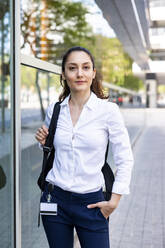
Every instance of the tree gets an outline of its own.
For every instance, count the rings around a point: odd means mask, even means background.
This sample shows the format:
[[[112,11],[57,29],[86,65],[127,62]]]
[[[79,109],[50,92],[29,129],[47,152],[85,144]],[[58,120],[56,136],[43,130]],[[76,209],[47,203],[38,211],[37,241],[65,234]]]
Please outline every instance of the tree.
[[[85,16],[88,10],[79,2],[72,2],[64,0],[42,0],[40,6],[37,0],[31,0],[31,5],[29,2],[27,10],[22,10],[22,34],[23,38],[22,49],[29,46],[31,52],[35,57],[57,64],[61,65],[61,56],[67,48],[76,45],[83,45],[86,40],[93,42],[92,31],[87,22]],[[36,79],[35,83],[37,88],[41,106],[42,120],[45,116],[38,79],[38,70],[36,73]]]
[[[93,35],[92,30],[89,26],[86,20],[85,16],[88,12],[86,8],[79,2],[72,2],[64,0],[42,0],[41,4],[39,5],[37,0],[31,0],[31,4],[27,5],[30,7],[27,9],[22,11],[23,15],[22,22],[22,31],[23,39],[22,48],[26,47],[28,44],[33,55],[38,58],[57,64],[60,64],[61,56],[66,49],[72,46],[76,45],[80,45],[84,44],[85,40],[87,39],[93,42]]]
[[[95,55],[96,65],[99,71],[102,73],[104,81],[113,83],[119,86],[127,88],[134,90],[138,90],[142,85],[142,81],[140,80],[132,74],[132,65],[133,61],[132,60],[127,53],[125,53],[122,45],[118,39],[116,38],[111,38],[105,37],[101,35],[95,35],[95,45],[91,49],[94,55]]]
[[[132,73],[128,73],[130,74],[124,76],[124,78],[123,87],[131,89],[137,91],[144,86],[143,85],[142,79],[141,81],[138,77],[134,76]]]

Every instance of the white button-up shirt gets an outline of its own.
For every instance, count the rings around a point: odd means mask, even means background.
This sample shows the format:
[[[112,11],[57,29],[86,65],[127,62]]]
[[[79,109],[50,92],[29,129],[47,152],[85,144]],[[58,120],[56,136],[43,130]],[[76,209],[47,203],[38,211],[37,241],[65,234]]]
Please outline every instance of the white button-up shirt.
[[[126,129],[120,112],[118,106],[114,103],[103,100],[99,98],[92,92],[90,97],[84,106],[79,118],[75,126],[73,126],[70,113],[68,101],[70,96],[66,97],[64,101],[62,102],[55,135],[54,139],[55,155],[52,169],[49,172],[46,178],[47,181],[60,187],[65,190],[80,193],[85,193],[97,191],[104,185],[104,178],[101,170],[105,160],[105,156],[108,140],[108,138],[111,144],[115,164],[117,167],[114,184],[113,185],[112,192],[120,194],[129,194],[129,187],[131,176],[131,172],[133,164],[133,158],[128,133]],[[45,121],[45,125],[49,127],[50,122],[54,107],[54,103],[48,107]]]

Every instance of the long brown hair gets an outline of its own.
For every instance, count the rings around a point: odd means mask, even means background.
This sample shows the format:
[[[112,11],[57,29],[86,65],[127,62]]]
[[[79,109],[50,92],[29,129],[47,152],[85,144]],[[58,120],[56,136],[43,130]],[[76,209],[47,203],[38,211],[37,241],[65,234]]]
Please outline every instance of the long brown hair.
[[[105,96],[103,91],[102,80],[101,74],[96,71],[96,75],[92,82],[91,89],[91,91],[95,93],[97,96],[98,97],[102,99],[107,99],[108,97],[109,96]],[[63,57],[62,62],[62,72],[66,71],[65,70],[65,65],[68,57],[72,52],[77,51],[82,51],[86,53],[90,58],[93,65],[93,71],[95,67],[94,57],[93,59],[93,57],[89,50],[88,50],[85,48],[79,46],[75,46],[66,51],[66,52]],[[62,79],[62,75],[61,74],[60,80],[62,87],[63,85],[63,90],[59,97],[59,100],[60,102],[64,100],[70,93],[70,89],[67,84],[67,81]]]

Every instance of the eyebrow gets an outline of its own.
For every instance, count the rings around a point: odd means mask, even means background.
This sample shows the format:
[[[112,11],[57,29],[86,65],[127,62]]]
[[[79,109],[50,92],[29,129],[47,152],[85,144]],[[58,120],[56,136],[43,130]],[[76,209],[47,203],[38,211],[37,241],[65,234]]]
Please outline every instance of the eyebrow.
[[[75,63],[71,62],[69,63],[67,64],[69,65],[78,65]],[[90,64],[90,62],[85,62],[82,64]]]

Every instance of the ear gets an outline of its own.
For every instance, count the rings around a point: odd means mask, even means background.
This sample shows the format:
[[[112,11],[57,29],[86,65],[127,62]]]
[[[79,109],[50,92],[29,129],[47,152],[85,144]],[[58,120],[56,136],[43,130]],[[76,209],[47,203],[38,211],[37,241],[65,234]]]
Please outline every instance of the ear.
[[[63,71],[62,74],[62,79],[65,80],[65,75]]]
[[[96,74],[96,69],[94,67],[93,74],[93,80],[95,78]]]

